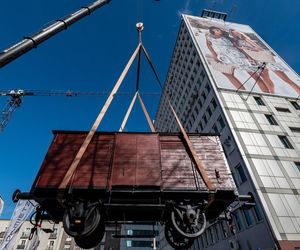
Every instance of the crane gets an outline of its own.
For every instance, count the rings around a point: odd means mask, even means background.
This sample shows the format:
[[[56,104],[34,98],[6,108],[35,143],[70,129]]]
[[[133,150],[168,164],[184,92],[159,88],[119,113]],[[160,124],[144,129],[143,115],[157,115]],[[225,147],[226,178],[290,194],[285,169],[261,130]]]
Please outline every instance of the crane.
[[[21,41],[2,51],[0,51],[0,68],[1,68],[8,64],[19,57],[28,52],[32,49],[37,47],[37,46],[50,38],[60,32],[67,29],[70,26],[85,17],[88,16],[98,9],[107,4],[111,2],[111,0],[97,0],[89,5],[81,7],[78,11],[74,12],[62,19],[58,19],[54,22],[51,22],[47,27],[43,28],[35,34],[30,36],[25,36]],[[160,0],[154,0],[158,2]]]
[[[110,0],[98,0],[86,6],[84,6],[62,19],[58,19],[54,22],[50,23],[47,27],[43,28],[35,34],[30,36],[25,36],[22,40],[6,49],[0,52],[0,68],[1,68],[8,64],[29,51],[58,33],[66,29],[73,24],[85,17],[91,14],[98,9],[112,1]],[[0,96],[9,96],[10,98],[2,111],[2,116],[0,120],[0,132],[2,131],[8,122],[11,119],[12,113],[21,105],[23,96],[37,96],[35,95],[44,96],[65,96],[69,97],[76,96],[101,96],[110,93],[98,92],[74,92],[69,90],[67,91],[27,91],[19,89],[20,90],[16,90],[0,91]]]
[[[110,95],[110,91],[83,91],[61,90],[32,90],[14,89],[12,90],[0,90],[0,96],[5,96],[9,98],[6,104],[2,110],[0,120],[0,132],[2,132],[7,124],[10,120],[14,112],[17,108],[21,106],[23,97],[26,96],[54,96],[77,97],[89,96],[100,97]],[[136,93],[130,92],[120,92],[116,95],[132,96]],[[145,92],[140,95],[149,95],[156,96],[161,94],[158,92]]]

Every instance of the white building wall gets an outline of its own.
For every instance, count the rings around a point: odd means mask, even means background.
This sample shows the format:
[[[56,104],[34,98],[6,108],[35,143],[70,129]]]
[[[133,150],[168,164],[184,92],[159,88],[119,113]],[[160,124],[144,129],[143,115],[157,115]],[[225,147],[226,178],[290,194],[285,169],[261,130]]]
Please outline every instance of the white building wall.
[[[254,195],[257,206],[247,211],[240,208],[234,208],[236,236],[231,233],[226,223],[222,221],[212,226],[195,244],[194,249],[208,248],[213,249],[230,249],[234,247],[234,242],[238,241],[241,249],[275,249],[278,240],[300,240],[300,225],[299,221],[300,201],[299,191],[300,179],[300,117],[300,111],[289,101],[295,101],[280,96],[262,95],[251,95],[247,98],[246,94],[217,88],[198,47],[183,20],[179,31],[164,89],[187,131],[192,132],[218,132],[240,194],[246,194],[250,192]],[[164,96],[160,102],[155,121],[155,125],[158,131],[178,131],[178,128],[167,104],[167,100]],[[285,136],[293,148],[287,148],[278,136]],[[265,115],[272,115],[279,125],[271,125]],[[258,105],[253,96],[261,98],[265,105]],[[278,107],[287,109],[291,112],[278,111]],[[241,227],[237,227],[237,219]],[[246,218],[250,220],[250,226]]]

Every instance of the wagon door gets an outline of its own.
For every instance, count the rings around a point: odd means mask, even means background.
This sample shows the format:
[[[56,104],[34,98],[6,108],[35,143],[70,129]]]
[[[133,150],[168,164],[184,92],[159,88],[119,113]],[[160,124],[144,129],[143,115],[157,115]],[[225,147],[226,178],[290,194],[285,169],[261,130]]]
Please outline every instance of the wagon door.
[[[161,174],[159,144],[157,134],[124,134],[120,133],[116,135],[115,150],[114,155],[111,184],[112,187],[124,186],[128,187],[151,186],[156,186],[160,187]]]

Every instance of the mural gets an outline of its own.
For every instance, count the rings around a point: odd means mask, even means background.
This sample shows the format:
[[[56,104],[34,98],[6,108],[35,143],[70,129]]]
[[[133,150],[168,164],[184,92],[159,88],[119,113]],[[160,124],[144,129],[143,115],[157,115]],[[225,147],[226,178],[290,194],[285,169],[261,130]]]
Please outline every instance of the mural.
[[[233,23],[229,23],[222,20],[194,17],[184,15],[184,19],[191,30],[209,67],[217,86],[221,88],[232,89],[238,89],[248,91],[253,90],[254,92],[274,94],[291,97],[298,97],[300,94],[300,78],[273,50],[268,47],[265,43],[249,26]]]

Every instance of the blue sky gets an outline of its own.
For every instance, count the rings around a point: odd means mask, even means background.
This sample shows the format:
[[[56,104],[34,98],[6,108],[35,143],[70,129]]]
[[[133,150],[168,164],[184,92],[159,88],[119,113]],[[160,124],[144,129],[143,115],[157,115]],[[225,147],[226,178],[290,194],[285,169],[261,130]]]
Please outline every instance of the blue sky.
[[[144,22],[143,42],[156,66],[161,79],[165,80],[180,22],[180,12],[199,16],[203,8],[213,7],[217,10],[228,12],[234,9],[227,21],[249,24],[296,72],[300,73],[300,41],[298,13],[300,8],[300,0],[265,0],[242,0],[213,1],[203,0],[162,0],[158,2],[151,0],[112,0],[111,3],[52,38],[33,50],[0,70],[0,90],[15,89],[96,91],[110,91],[137,45],[137,33],[134,25],[139,21]],[[7,204],[2,218],[10,217],[13,208],[10,204],[13,191],[19,187],[22,191],[29,191],[52,138],[52,130],[89,130],[104,102],[105,97],[36,97],[25,97],[21,107],[17,109],[8,125],[0,135],[0,194]],[[24,36],[33,34],[50,21],[63,17],[82,6],[90,4],[88,0],[47,0],[9,1],[1,1],[0,30],[0,47],[1,51],[17,42]],[[114,131],[118,129],[130,101],[131,96],[117,96],[99,129],[103,131]],[[147,124],[138,105],[137,105],[126,127],[127,131],[149,131]],[[158,92],[159,88],[144,59],[142,63],[141,92],[153,91]],[[134,92],[136,74],[134,65],[125,80],[120,90]],[[152,118],[154,118],[160,96],[143,96]],[[0,97],[0,109],[7,103],[7,97]]]

